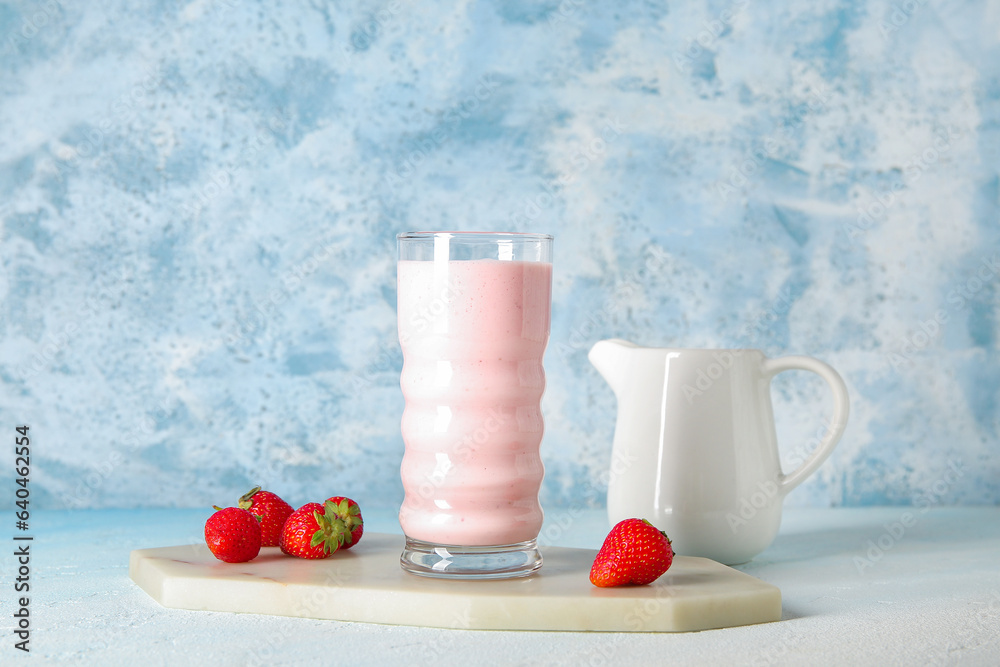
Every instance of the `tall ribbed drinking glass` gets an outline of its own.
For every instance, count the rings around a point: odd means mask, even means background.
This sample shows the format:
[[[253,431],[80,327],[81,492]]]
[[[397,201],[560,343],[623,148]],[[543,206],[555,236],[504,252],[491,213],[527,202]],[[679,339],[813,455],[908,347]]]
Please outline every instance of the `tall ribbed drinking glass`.
[[[528,575],[542,565],[536,542],[543,520],[538,495],[544,471],[539,452],[544,427],[539,403],[546,383],[541,359],[549,337],[552,270],[552,236],[540,234],[468,232],[413,232],[398,235],[398,327],[403,356],[401,385],[406,405],[400,425],[406,449],[400,471],[406,496],[399,514],[407,544],[401,557],[401,567],[417,575],[452,578],[502,578]]]

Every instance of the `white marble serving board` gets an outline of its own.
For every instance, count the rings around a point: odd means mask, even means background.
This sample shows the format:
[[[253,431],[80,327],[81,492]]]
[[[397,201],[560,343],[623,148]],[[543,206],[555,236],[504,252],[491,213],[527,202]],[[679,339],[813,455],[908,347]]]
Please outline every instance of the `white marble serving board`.
[[[137,550],[130,555],[130,577],[154,599],[167,608],[252,613],[402,625],[489,630],[677,632],[704,630],[781,620],[781,596],[779,588],[706,558],[676,557],[670,570],[652,585],[605,588],[593,587],[587,575],[597,551],[555,547],[543,548],[544,565],[538,573],[522,579],[471,581],[428,579],[403,572],[399,565],[403,536],[367,532],[356,547],[316,562],[285,556],[276,548],[264,548],[255,560],[243,564],[226,564],[215,559],[204,544]]]

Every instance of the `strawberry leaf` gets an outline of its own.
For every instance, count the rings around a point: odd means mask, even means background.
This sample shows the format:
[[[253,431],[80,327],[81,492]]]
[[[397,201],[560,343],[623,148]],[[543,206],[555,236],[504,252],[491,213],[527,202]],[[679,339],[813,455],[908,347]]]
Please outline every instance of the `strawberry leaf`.
[[[326,537],[323,530],[319,528],[313,535],[310,542],[310,546],[317,546],[322,543],[325,543]]]
[[[241,496],[238,502],[238,506],[242,509],[250,509],[252,505],[252,500],[254,495],[261,490],[261,486],[256,486],[245,494]]]

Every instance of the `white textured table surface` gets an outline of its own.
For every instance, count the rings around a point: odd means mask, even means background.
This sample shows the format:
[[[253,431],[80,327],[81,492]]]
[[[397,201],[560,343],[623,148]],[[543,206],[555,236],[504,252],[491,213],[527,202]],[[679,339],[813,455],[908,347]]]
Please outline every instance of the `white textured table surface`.
[[[17,567],[13,554],[13,514],[0,512],[0,526],[9,526],[0,563],[0,664],[206,665],[313,664],[512,664],[536,665],[691,664],[887,664],[1000,665],[1000,508],[930,508],[925,511],[893,507],[827,510],[787,510],[780,535],[768,550],[740,569],[779,587],[784,597],[782,622],[677,635],[651,634],[517,632],[447,630],[169,609],[159,606],[127,578],[128,555],[132,549],[198,542],[206,512],[201,510],[137,510],[34,513],[31,570],[31,656],[12,648],[13,585]],[[551,509],[546,531],[556,545],[597,548],[606,531],[603,512],[572,513]],[[392,511],[365,512],[370,531],[399,532]],[[315,660],[316,650],[336,648],[335,659]]]

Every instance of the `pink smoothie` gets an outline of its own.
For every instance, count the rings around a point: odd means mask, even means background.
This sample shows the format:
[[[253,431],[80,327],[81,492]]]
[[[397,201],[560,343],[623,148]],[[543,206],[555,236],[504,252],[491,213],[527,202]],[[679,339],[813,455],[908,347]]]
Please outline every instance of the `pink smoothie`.
[[[543,521],[537,496],[544,473],[538,450],[544,429],[539,403],[545,384],[542,359],[549,335],[552,264],[541,262],[470,260],[466,261],[400,261],[398,265],[398,323],[404,362],[400,383],[406,403],[401,426],[406,449],[400,473],[406,495],[400,511],[400,523],[407,537],[439,544],[472,546],[513,544],[537,538]]]

